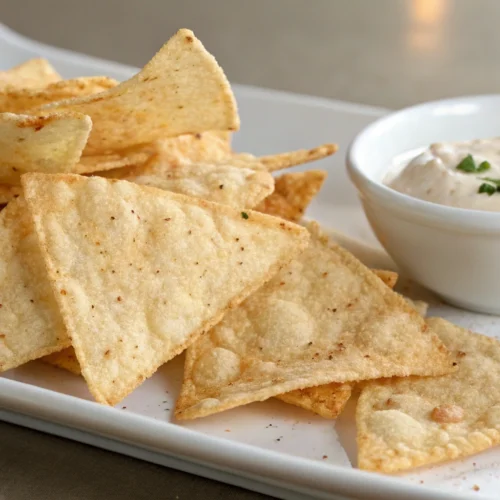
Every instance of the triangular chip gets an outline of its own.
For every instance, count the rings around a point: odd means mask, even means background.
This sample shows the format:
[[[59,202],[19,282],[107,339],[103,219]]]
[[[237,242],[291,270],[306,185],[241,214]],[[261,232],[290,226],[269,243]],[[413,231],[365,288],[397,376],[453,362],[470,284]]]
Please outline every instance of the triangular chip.
[[[50,284],[47,278],[45,266],[24,200],[20,197],[10,203],[0,214],[0,371],[4,371],[45,355],[62,349],[70,345]]]
[[[396,272],[388,270],[378,270],[376,269],[372,271],[384,282],[387,286],[392,289],[394,288],[396,284],[398,279],[398,275]]]
[[[0,112],[22,113],[32,108],[38,107],[49,103],[75,97],[86,96],[102,92],[114,87],[119,83],[115,80],[107,77],[86,77],[69,80],[59,81],[51,84],[41,89],[22,88],[18,89],[8,89],[0,90]]]
[[[282,175],[276,179],[274,192],[267,197],[255,210],[286,219],[295,222],[300,221],[307,207],[319,191],[327,175],[326,171],[318,170],[312,170],[303,172],[287,173]]]
[[[429,309],[429,304],[424,301],[420,300],[415,300],[404,297],[407,301],[421,316],[425,317],[427,315],[428,307]]]
[[[172,165],[180,165],[186,163],[187,161],[195,163],[214,163],[219,162],[228,157],[231,153],[231,134],[223,131],[209,131],[195,134],[187,134],[173,138],[158,140],[157,145],[158,154],[163,161]]]
[[[179,167],[172,167],[168,164],[164,164],[159,158],[153,158],[146,167],[144,175],[131,175],[124,178],[125,180],[203,199],[232,206],[236,208],[252,208],[274,191],[274,180],[270,172],[234,167],[226,165],[190,163]]]
[[[203,133],[182,135],[177,137],[159,140],[151,144],[129,152],[122,152],[110,155],[94,156],[87,156],[82,158],[79,173],[88,173],[93,172],[97,175],[110,178],[122,179],[133,176],[146,175],[153,169],[146,163],[154,156],[158,157],[163,164],[173,167],[178,167],[190,163],[217,163],[230,154],[230,137],[225,133],[213,131]],[[101,165],[103,171],[97,171]],[[108,162],[115,162],[114,165]],[[143,157],[139,156],[142,152]]]
[[[323,145],[310,149],[304,149],[288,152],[260,157],[259,161],[266,167],[268,171],[274,171],[288,168],[310,162],[319,160],[332,155],[338,150],[338,146],[335,144],[323,144]]]
[[[63,113],[39,117],[6,113],[0,113],[0,183],[11,184],[18,184],[21,173],[36,171],[47,172],[68,172],[73,171],[78,162],[92,127],[92,123],[89,117],[78,113]]]
[[[35,112],[75,111],[90,116],[94,125],[85,151],[86,155],[100,154],[148,143],[161,138],[212,130],[238,130],[239,120],[234,97],[226,77],[212,55],[208,53],[191,31],[182,29],[167,42],[141,72],[130,79],[107,91],[93,96],[73,99],[47,105]]]
[[[346,384],[332,383],[293,391],[276,396],[276,398],[288,403],[316,413],[325,418],[337,418],[344,408],[351,395],[352,389],[352,384]],[[395,286],[398,276],[395,272],[383,270],[372,270],[390,289]],[[58,352],[53,356],[58,356]]]
[[[351,395],[352,389],[352,384],[346,384],[333,383],[319,386],[296,390],[276,396],[276,398],[288,403],[318,414],[323,417],[332,419],[337,418],[344,408]],[[398,275],[395,272],[383,270],[372,270],[389,288],[393,288],[397,280]],[[58,356],[58,352],[53,356]]]
[[[358,466],[363,469],[389,473],[471,455],[500,443],[500,342],[496,339],[473,333],[439,318],[429,318],[428,324],[438,335],[447,347],[458,370],[446,376],[429,378],[412,377],[374,382],[366,385],[359,399],[356,416],[358,433]]]
[[[257,157],[249,153],[234,153],[226,159],[234,166],[250,167],[250,165],[258,163],[259,168],[264,168],[270,172],[283,169],[322,159],[335,153],[338,148],[336,144],[325,144],[309,150],[300,150],[275,154],[265,156]]]
[[[331,383],[322,386],[300,389],[289,392],[276,396],[279,399],[286,403],[291,404],[315,413],[325,418],[332,419],[337,418],[344,408],[351,395],[352,389],[351,384],[344,384]]]
[[[132,168],[142,166],[148,162],[156,153],[157,149],[155,143],[148,145],[118,152],[109,154],[101,155],[83,156],[75,169],[74,173],[83,174],[90,174],[117,179],[124,178],[130,172]]]
[[[180,419],[196,418],[291,391],[335,382],[339,383],[390,376],[415,374],[436,375],[450,372],[453,368],[443,345],[427,326],[424,321],[404,300],[350,254],[332,243],[319,233],[316,225],[310,225],[313,239],[305,252],[235,310],[227,314],[219,325],[192,345],[187,352],[183,385],[176,406],[176,416]]]
[[[46,363],[66,370],[76,375],[81,375],[81,369],[77,359],[73,348],[70,347],[41,358],[41,362],[42,361]]]
[[[308,232],[301,227],[254,212],[242,212],[229,207],[128,182],[72,175],[29,174],[22,177],[25,196],[32,214],[52,286],[84,376],[93,395],[100,403],[115,404],[156,371],[159,366],[184,350],[189,344],[219,321],[227,310],[238,304],[298,254],[308,243]]]
[[[333,419],[338,417],[351,395],[352,388],[351,384],[339,384],[334,383],[292,391],[275,397],[287,403],[291,404],[315,413],[325,418]],[[77,375],[82,374],[76,357],[72,348],[69,348],[41,359],[42,361],[67,370]],[[383,270],[374,270],[374,272],[388,287],[393,288],[396,282],[398,276],[395,272]]]
[[[42,88],[61,79],[60,75],[58,74],[48,61],[42,58],[35,58],[27,61],[17,66],[5,71],[0,71],[0,90],[9,89],[32,88],[30,89]]]

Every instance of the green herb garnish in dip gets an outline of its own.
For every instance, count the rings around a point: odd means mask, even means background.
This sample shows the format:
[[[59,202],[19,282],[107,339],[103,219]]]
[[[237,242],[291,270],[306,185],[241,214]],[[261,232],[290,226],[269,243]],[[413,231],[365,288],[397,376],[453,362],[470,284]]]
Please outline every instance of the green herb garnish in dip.
[[[456,169],[461,170],[465,172],[470,173],[482,172],[491,169],[491,164],[487,161],[483,161],[477,166],[471,154],[470,154],[461,160],[461,162],[457,165]]]
[[[484,183],[482,184],[481,184],[478,190],[478,193],[485,193],[489,196],[493,195],[498,189],[498,187],[494,185],[488,183]]]

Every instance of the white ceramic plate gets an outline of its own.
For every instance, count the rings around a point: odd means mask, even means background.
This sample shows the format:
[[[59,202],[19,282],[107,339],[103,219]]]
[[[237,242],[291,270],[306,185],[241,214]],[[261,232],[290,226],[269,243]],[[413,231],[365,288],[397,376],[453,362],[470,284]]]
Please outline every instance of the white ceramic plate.
[[[500,489],[500,448],[467,459],[394,477],[365,473],[356,469],[355,431],[352,404],[335,423],[275,400],[254,404],[181,425],[170,423],[171,413],[181,381],[182,359],[178,358],[169,363],[114,409],[94,403],[80,378],[38,362],[5,373],[0,379],[0,419],[41,430],[171,467],[285,498],[427,499],[431,500],[488,497],[496,498]],[[235,85],[243,125],[235,140],[236,149],[261,154],[315,146],[322,142],[338,142],[342,150],[333,158],[314,164],[314,168],[328,168],[329,178],[319,197],[313,202],[308,215],[355,238],[377,245],[365,219],[353,188],[348,181],[343,162],[345,148],[357,132],[385,111],[379,109]],[[122,80],[132,74],[135,69],[42,45],[23,38],[0,25],[0,69],[9,67],[33,56],[46,56],[65,77],[102,73]],[[437,303],[431,312],[492,336],[500,323],[497,318],[466,313]],[[368,252],[361,246],[347,241],[354,251],[378,267],[393,265],[382,252]],[[419,294],[413,286],[410,293]]]

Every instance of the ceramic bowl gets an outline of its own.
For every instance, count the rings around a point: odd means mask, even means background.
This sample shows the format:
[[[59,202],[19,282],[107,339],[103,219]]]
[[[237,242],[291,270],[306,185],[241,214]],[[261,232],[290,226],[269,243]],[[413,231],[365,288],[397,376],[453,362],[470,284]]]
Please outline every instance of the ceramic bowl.
[[[500,315],[500,213],[448,207],[410,197],[385,186],[382,181],[395,157],[405,152],[427,146],[434,142],[455,141],[500,136],[500,95],[482,95],[436,101],[407,108],[387,115],[368,126],[352,142],[347,153],[348,172],[359,193],[365,213],[378,239],[400,268],[402,272],[436,293],[451,304],[474,311]]]

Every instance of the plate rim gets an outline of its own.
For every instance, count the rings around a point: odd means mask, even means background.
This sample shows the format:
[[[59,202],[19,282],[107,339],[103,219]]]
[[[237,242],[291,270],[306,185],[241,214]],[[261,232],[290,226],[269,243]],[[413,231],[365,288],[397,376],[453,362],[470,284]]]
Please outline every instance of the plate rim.
[[[34,418],[130,444],[219,470],[224,470],[243,477],[257,476],[265,482],[275,481],[292,486],[314,493],[330,494],[335,493],[360,498],[373,499],[373,493],[398,498],[403,494],[407,500],[416,500],[427,496],[435,500],[464,500],[471,497],[458,492],[441,491],[437,488],[415,485],[397,478],[331,464],[326,464],[309,459],[212,436],[168,422],[161,422],[149,417],[119,410],[90,401],[10,379],[0,378],[0,408]],[[166,445],[162,447],[160,441]]]

